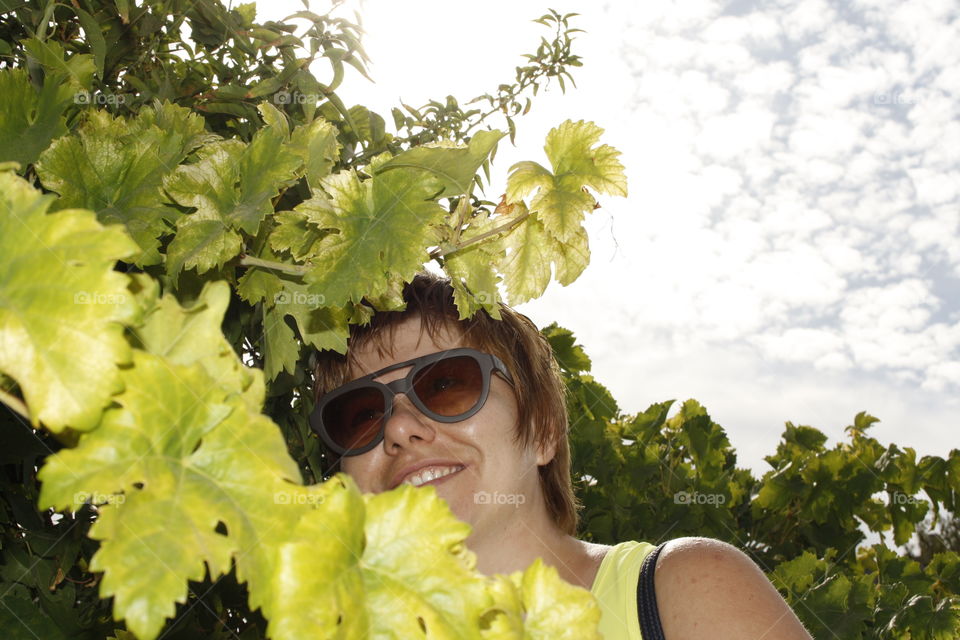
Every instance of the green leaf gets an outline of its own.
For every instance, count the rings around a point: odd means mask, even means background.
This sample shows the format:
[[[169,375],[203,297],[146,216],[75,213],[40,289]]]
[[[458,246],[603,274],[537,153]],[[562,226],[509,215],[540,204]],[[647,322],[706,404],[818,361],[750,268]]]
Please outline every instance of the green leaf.
[[[167,272],[176,284],[178,273],[184,269],[196,268],[198,274],[220,267],[241,252],[242,240],[238,233],[226,227],[222,221],[202,219],[195,215],[181,217],[177,225],[177,232],[167,249]]]
[[[312,223],[311,218],[305,210],[277,212],[273,218],[277,226],[271,231],[269,238],[270,247],[277,252],[288,251],[294,260],[303,261],[315,253],[317,243],[330,231],[325,231],[317,225]]]
[[[454,291],[454,299],[461,320],[473,316],[478,310],[484,309],[495,319],[501,319],[500,308],[501,298],[498,287],[500,280],[498,273],[498,266],[506,254],[501,242],[496,237],[488,241],[477,242],[451,252],[444,257],[443,269],[450,278]],[[478,211],[473,217],[468,218],[468,224],[462,235],[466,238],[477,237],[491,231],[504,222],[504,216],[495,217]]]
[[[93,54],[94,64],[100,78],[104,79],[104,67],[106,52],[106,43],[97,20],[84,10],[74,6],[74,10],[76,13],[90,47]]]
[[[231,298],[231,288],[227,282],[207,282],[196,300],[188,307],[182,307],[170,292],[155,302],[142,324],[132,332],[134,346],[164,358],[173,364],[187,366],[198,362],[220,388],[231,394],[242,395],[252,412],[262,409],[265,391],[262,371],[243,364],[221,331],[221,325]]]
[[[812,584],[818,571],[823,571],[826,567],[826,563],[807,550],[795,559],[778,564],[770,575],[770,579],[778,589],[800,595],[806,592]]]
[[[122,324],[131,321],[135,309],[127,287],[128,277],[112,269],[116,261],[134,254],[138,248],[120,227],[102,227],[91,211],[67,210],[46,216],[53,196],[44,196],[10,172],[0,172],[0,355],[0,370],[17,381],[21,388],[34,426],[41,422],[52,431],[60,431],[69,426],[80,431],[94,428],[111,394],[119,390],[117,364],[129,361],[129,347],[123,336]]]
[[[284,314],[263,306],[263,372],[268,381],[273,381],[281,371],[294,374],[300,351],[293,330],[285,323]]]
[[[89,89],[92,83],[93,75],[96,68],[93,58],[90,54],[76,54],[66,60],[64,50],[60,43],[53,40],[40,40],[36,38],[29,38],[22,41],[23,46],[29,55],[35,59],[42,66],[48,74],[59,75],[65,78],[77,89]]]
[[[500,307],[501,302],[498,287],[500,279],[496,269],[497,256],[490,253],[483,245],[478,243],[450,255],[445,261],[443,267],[444,271],[450,278],[454,293],[454,301],[457,307],[460,321],[470,317],[483,308],[494,319],[501,320]]]
[[[383,148],[380,145],[384,138],[385,132],[385,123],[382,117],[378,114],[361,105],[356,105],[349,109],[347,122],[353,129],[358,139],[376,147]]]
[[[267,103],[261,103],[260,108],[269,124],[258,131],[248,146],[237,140],[227,140],[202,147],[197,153],[198,161],[193,164],[181,166],[163,183],[167,191],[181,206],[196,207],[196,212],[190,215],[201,220],[218,220],[223,226],[256,235],[262,218],[273,211],[272,198],[278,195],[280,188],[294,182],[302,165],[302,157],[285,143],[288,134],[283,116],[276,117],[277,110]]]
[[[5,593],[0,598],[0,625],[4,630],[4,636],[9,640],[36,640],[40,637],[44,640],[65,640],[69,637],[60,629],[54,623],[42,609],[28,598],[10,592],[9,585],[4,584]]]
[[[96,211],[99,220],[105,224],[123,223],[142,251],[133,261],[140,266],[160,263],[159,237],[171,229],[166,221],[181,215],[168,205],[161,189],[162,182],[192,150],[213,136],[204,132],[202,119],[188,110],[174,105],[157,103],[153,108],[145,109],[134,119],[114,118],[104,111],[91,111],[85,124],[73,135],[58,138],[42,155],[37,164],[37,172],[46,187],[62,195],[57,208],[82,207]]]
[[[561,327],[554,322],[540,330],[549,341],[555,358],[562,369],[569,373],[577,373],[590,371],[592,363],[580,344],[576,344],[573,334],[570,330]]]
[[[476,556],[463,544],[471,531],[471,526],[454,518],[446,501],[437,496],[435,487],[417,488],[402,484],[396,491],[365,495],[367,517],[365,531],[367,545],[362,559],[368,610],[373,622],[373,636],[415,637],[422,633],[417,618],[422,618],[429,636],[459,638],[475,637],[481,611],[491,604],[482,576],[473,572],[476,566]],[[406,604],[402,609],[394,605],[398,597]],[[392,608],[394,613],[383,615]]]
[[[305,515],[280,551],[278,573],[285,578],[276,582],[275,599],[267,611],[270,622],[268,634],[279,640],[329,636],[332,629],[342,638],[479,638],[478,625],[481,612],[493,604],[484,578],[473,571],[476,557],[463,545],[471,527],[453,517],[446,502],[437,497],[434,487],[420,488],[404,485],[393,491],[362,496],[350,476],[339,474],[325,484],[318,496],[323,501],[320,508]]]
[[[345,354],[349,332],[349,314],[346,308],[327,307],[325,297],[320,294],[312,293],[306,285],[293,276],[252,269],[241,277],[238,287],[238,294],[253,305],[264,301],[264,353],[270,364],[265,366],[266,377],[271,381],[282,368],[292,372],[300,350],[300,345],[282,318],[288,315],[295,320],[301,339],[316,349],[331,349]]]
[[[292,131],[290,146],[291,151],[299,156],[304,164],[304,175],[311,190],[315,190],[321,179],[329,175],[339,155],[340,145],[337,139],[337,130],[333,125],[325,120],[319,118],[310,123],[299,126]]]
[[[320,350],[331,349],[345,354],[349,333],[348,314],[345,308],[331,307],[323,294],[314,293],[311,287],[300,282],[293,277],[279,278],[282,282],[280,290],[268,303],[274,305],[276,313],[293,316],[301,337],[304,342]]]
[[[601,612],[593,595],[588,591],[571,585],[560,578],[555,568],[544,564],[541,558],[537,558],[525,571],[515,572],[508,577],[500,575],[494,576],[492,590],[501,614],[493,618],[489,630],[482,635],[487,640],[521,638],[535,640],[565,639],[570,640],[588,639],[601,640],[598,628]]]
[[[557,240],[545,231],[544,225],[537,218],[529,217],[503,241],[509,252],[500,265],[511,304],[515,305],[540,296],[544,292],[551,277],[551,264],[555,265],[557,280],[564,286],[576,279],[589,262],[589,250],[586,232],[582,229],[569,244]]]
[[[251,268],[239,278],[237,286],[237,294],[244,300],[253,305],[265,300],[273,301],[275,297],[281,290],[284,282],[273,272],[261,269]]]
[[[228,400],[228,393],[197,364],[187,367],[135,350],[132,367],[123,371],[124,392],[116,397],[117,408],[108,409],[99,428],[82,436],[76,448],[63,450],[48,458],[41,472],[40,508],[75,509],[88,498],[104,505],[90,535],[102,543],[91,563],[91,570],[104,572],[100,596],[114,598],[114,612],[139,638],[153,639],[174,610],[174,602],[186,602],[187,579],[202,580],[205,562],[213,579],[229,569],[231,556],[236,556],[238,579],[272,575],[274,549],[269,542],[295,523],[295,509],[275,509],[277,494],[291,487],[287,481],[300,479],[298,468],[289,456],[279,431],[267,418],[251,413],[239,399]],[[269,586],[260,582],[250,584],[252,608],[264,603]],[[226,534],[215,530],[222,521]]]
[[[401,167],[420,169],[435,175],[441,182],[444,189],[441,197],[452,197],[470,193],[474,179],[479,169],[495,150],[498,142],[506,134],[497,130],[480,132],[474,135],[467,146],[448,146],[435,143],[419,146],[405,151],[379,167],[378,173]]]
[[[355,171],[332,175],[322,181],[323,188],[330,194],[330,198],[316,196],[295,208],[311,216],[320,226],[332,228],[338,231],[323,238],[317,245],[317,253],[311,261],[314,267],[305,277],[312,292],[322,294],[328,306],[344,307],[349,301],[360,302],[365,295],[376,296],[386,291],[384,274],[393,274],[409,281],[429,258],[426,248],[437,235],[436,227],[446,214],[443,208],[429,198],[439,191],[435,180],[423,172],[406,169],[398,169],[377,175],[368,181],[361,181]]]
[[[50,144],[53,139],[67,133],[63,113],[73,99],[74,91],[69,85],[63,84],[58,76],[47,76],[39,93],[32,85],[26,71],[22,69],[2,69],[0,73],[0,111],[5,115],[0,122],[0,162],[13,161],[18,162],[23,170],[33,163]]]
[[[577,235],[581,233],[583,216],[595,207],[595,199],[585,191],[587,187],[599,192],[614,195],[627,196],[627,186],[622,164],[618,160],[619,152],[607,145],[595,146],[604,130],[590,122],[568,120],[548,133],[545,150],[553,168],[552,173],[533,161],[514,164],[508,179],[507,198],[508,202],[519,202],[530,194],[535,194],[528,207],[542,221],[547,232],[561,242],[574,243]]]
[[[280,548],[277,569],[284,578],[277,580],[267,608],[269,637],[278,640],[329,636],[332,630],[336,629],[337,637],[349,639],[370,637],[371,621],[362,605],[364,598],[363,568],[365,507],[363,498],[352,479],[342,473],[320,486],[318,500],[323,508],[306,513]]]

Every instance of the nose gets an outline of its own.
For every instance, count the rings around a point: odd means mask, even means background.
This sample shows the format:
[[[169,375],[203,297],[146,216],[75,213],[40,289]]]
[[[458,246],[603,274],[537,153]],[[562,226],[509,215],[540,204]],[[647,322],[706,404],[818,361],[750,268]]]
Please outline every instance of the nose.
[[[411,401],[405,393],[397,393],[393,399],[393,406],[391,415],[386,424],[384,434],[384,445],[386,453],[391,454],[404,447],[409,445],[416,439],[432,442],[436,434],[435,428],[430,421]]]

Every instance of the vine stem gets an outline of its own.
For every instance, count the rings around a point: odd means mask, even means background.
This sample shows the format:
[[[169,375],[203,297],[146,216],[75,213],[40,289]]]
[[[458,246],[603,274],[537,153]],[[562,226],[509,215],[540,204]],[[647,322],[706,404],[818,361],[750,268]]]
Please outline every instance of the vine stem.
[[[240,264],[244,266],[249,266],[260,267],[280,271],[294,275],[303,276],[309,271],[305,266],[288,264],[286,263],[265,260],[247,255],[243,255],[240,260]]]
[[[29,411],[26,405],[18,398],[0,389],[0,402],[2,402],[22,416],[26,420],[30,421]]]
[[[511,220],[488,231],[463,241],[453,248],[445,250],[438,249],[429,253],[431,258],[438,258],[443,257],[461,250],[471,245],[482,241],[494,235],[508,231],[523,221],[530,216],[530,211],[527,212]]]

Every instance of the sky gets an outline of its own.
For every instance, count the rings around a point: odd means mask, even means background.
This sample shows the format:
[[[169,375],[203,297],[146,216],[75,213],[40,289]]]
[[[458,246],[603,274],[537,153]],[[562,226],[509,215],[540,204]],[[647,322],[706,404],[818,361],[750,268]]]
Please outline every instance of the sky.
[[[516,146],[500,143],[488,199],[499,200],[510,164],[522,159],[547,163],[542,148],[547,131],[567,119],[594,121],[606,131],[601,141],[620,149],[629,184],[628,198],[599,196],[601,207],[587,217],[592,262],[578,280],[565,288],[553,281],[542,298],[515,307],[542,327],[554,321],[571,330],[593,361],[593,376],[609,388],[626,414],[641,411],[655,402],[696,398],[726,430],[743,466],[762,474],[787,421],[817,427],[835,444],[858,412],[866,411],[882,420],[870,432],[883,443],[915,448],[919,454],[945,455],[960,444],[960,51],[960,6],[954,1],[751,2],[747,1],[533,2],[526,0],[471,2],[355,0],[337,9],[347,18],[360,11],[374,84],[350,73],[338,94],[387,116],[400,100],[414,106],[452,94],[462,102],[512,80],[514,69],[548,32],[530,21],[551,8],[582,13],[571,24],[584,30],[573,43],[585,66],[573,70],[577,88],[553,86],[535,100],[530,114],[518,120]],[[261,17],[278,18],[304,7],[295,1],[259,3]],[[330,5],[313,2],[311,9],[324,13]]]

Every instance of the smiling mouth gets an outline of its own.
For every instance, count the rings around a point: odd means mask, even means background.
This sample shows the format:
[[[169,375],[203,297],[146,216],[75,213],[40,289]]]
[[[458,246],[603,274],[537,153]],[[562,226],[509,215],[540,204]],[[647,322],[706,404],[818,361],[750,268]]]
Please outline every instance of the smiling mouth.
[[[463,465],[455,465],[446,467],[429,468],[408,476],[399,484],[409,484],[413,486],[421,486],[429,484],[436,485],[461,472],[466,467]]]

